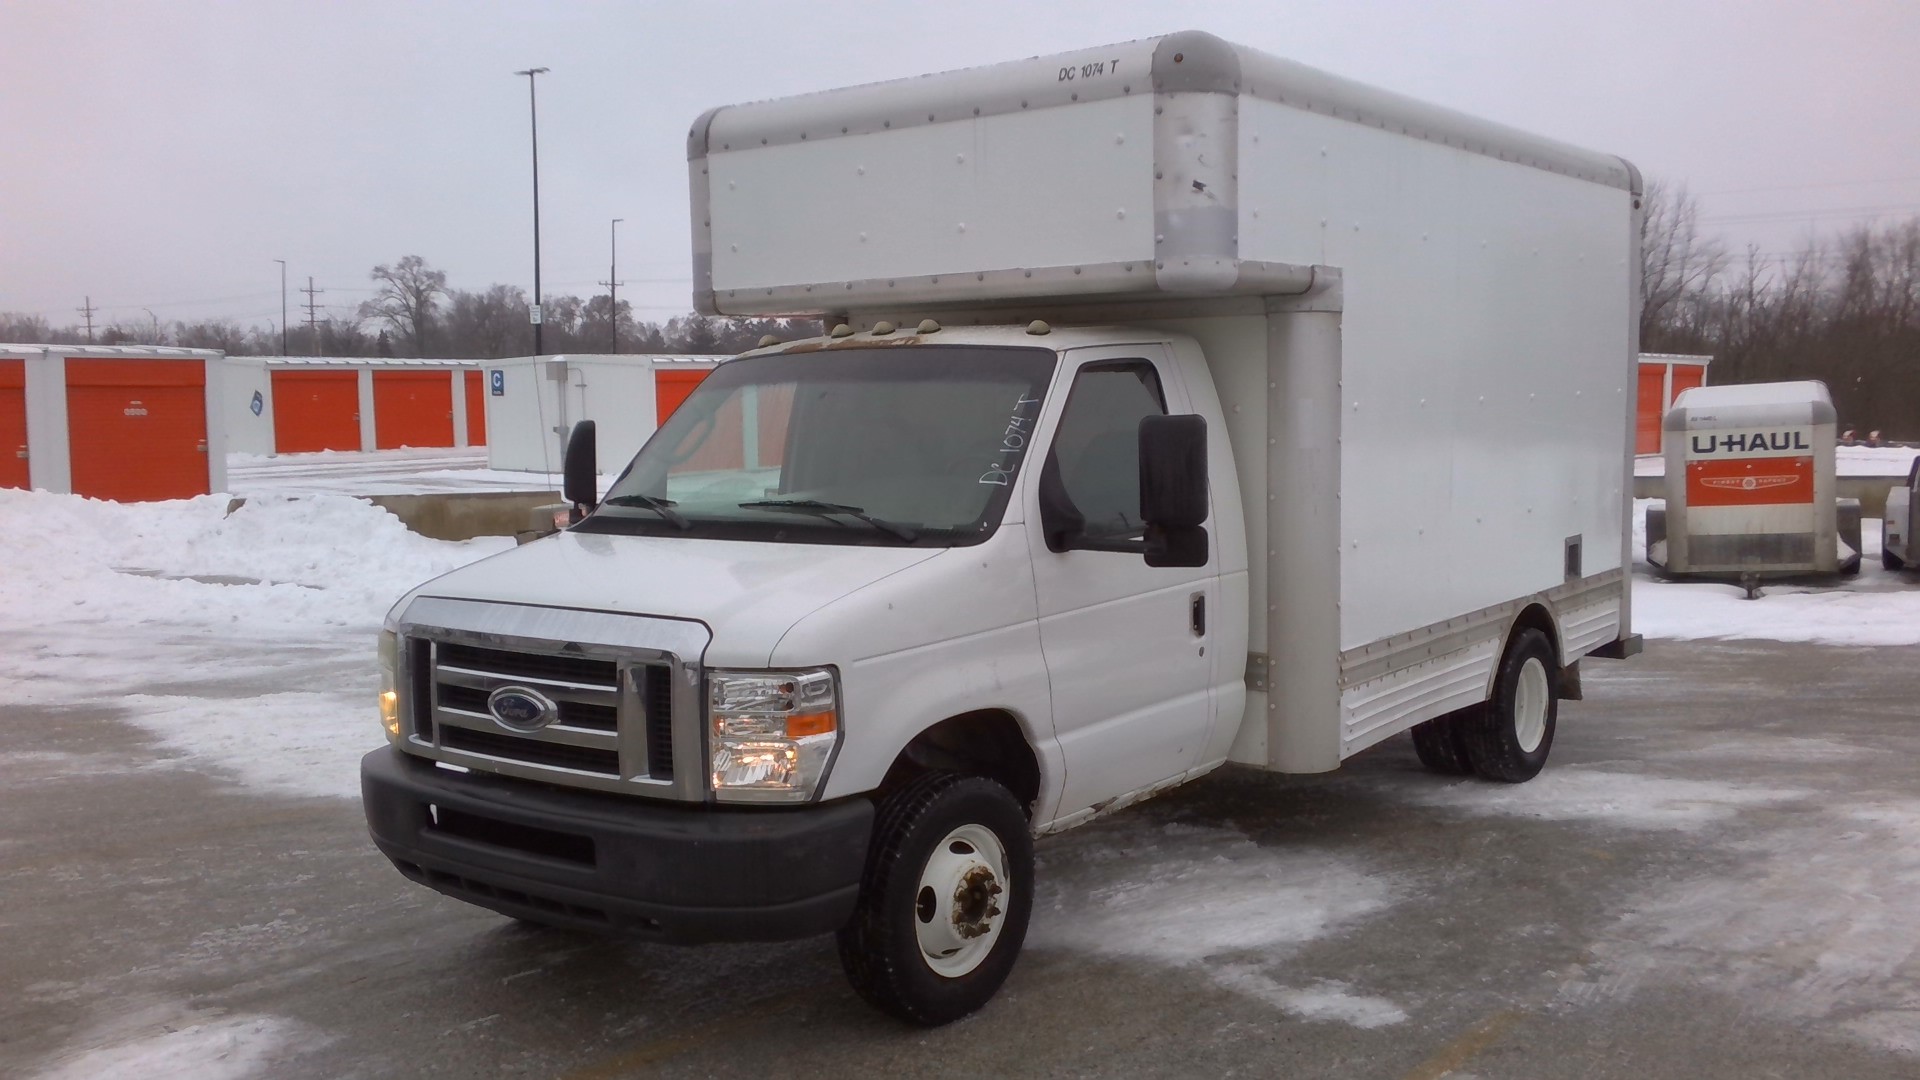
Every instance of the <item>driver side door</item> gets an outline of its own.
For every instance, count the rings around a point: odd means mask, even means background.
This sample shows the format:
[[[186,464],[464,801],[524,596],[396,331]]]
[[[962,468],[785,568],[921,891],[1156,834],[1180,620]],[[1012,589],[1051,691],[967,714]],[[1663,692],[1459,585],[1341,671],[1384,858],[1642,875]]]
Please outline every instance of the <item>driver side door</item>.
[[[1055,732],[1062,748],[1066,775],[1059,817],[1184,774],[1197,760],[1211,723],[1209,614],[1217,609],[1217,546],[1211,538],[1205,567],[1148,567],[1140,515],[1138,425],[1143,416],[1191,411],[1164,345],[1152,344],[1069,350],[1063,381],[1065,400],[1043,461],[1043,481],[1063,493],[1085,525],[1057,551],[1051,547],[1038,484],[1029,485],[1028,523],[1043,652],[1052,688]]]

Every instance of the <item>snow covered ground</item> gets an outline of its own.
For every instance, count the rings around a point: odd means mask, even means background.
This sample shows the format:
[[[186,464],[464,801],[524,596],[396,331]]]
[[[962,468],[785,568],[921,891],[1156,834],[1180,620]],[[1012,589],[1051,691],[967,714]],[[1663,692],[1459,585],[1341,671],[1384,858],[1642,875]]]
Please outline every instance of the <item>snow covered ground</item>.
[[[283,455],[228,454],[228,486],[232,495],[243,496],[363,495],[507,491],[558,491],[559,474],[488,469],[486,447],[437,449],[404,449],[368,452],[331,451]]]
[[[173,763],[231,773],[251,786],[285,793],[344,796],[357,792],[357,757],[379,741],[373,703],[375,634],[389,605],[420,581],[513,545],[507,537],[450,543],[418,537],[385,511],[360,500],[335,495],[254,498],[228,516],[225,495],[150,504],[124,504],[0,488],[0,535],[6,536],[8,563],[0,578],[0,635],[18,644],[0,652],[0,682],[9,704],[55,706],[113,702],[178,756]]]
[[[1744,590],[1733,584],[1668,580],[1656,577],[1645,561],[1645,519],[1647,507],[1664,505],[1662,500],[1636,500],[1633,515],[1633,553],[1636,560],[1632,620],[1634,630],[1649,638],[1694,639],[1754,639],[1834,645],[1880,646],[1920,644],[1920,573],[1885,571],[1880,560],[1881,521],[1870,518],[1862,520],[1862,556],[1859,574],[1820,580],[1767,583],[1759,600],[1746,600]]]

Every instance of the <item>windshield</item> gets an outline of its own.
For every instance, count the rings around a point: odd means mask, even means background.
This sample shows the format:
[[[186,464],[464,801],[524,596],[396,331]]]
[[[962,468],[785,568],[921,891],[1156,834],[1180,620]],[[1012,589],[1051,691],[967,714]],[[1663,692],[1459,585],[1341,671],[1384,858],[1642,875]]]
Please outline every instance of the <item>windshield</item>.
[[[979,543],[996,528],[1023,459],[1057,355],[1049,349],[919,345],[836,349],[736,359],[715,369],[656,432],[610,489],[600,508],[577,528],[584,530],[812,543],[945,546]]]

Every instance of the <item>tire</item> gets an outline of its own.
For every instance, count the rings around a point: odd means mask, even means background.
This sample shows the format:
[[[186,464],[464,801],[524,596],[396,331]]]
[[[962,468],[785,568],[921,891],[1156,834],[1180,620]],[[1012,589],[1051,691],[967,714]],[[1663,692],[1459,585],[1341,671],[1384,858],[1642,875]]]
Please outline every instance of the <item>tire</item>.
[[[1881,559],[1884,570],[1897,572],[1902,569],[1904,564],[1901,558],[1891,552],[1883,550]]]
[[[1521,628],[1513,635],[1497,670],[1493,695],[1481,711],[1462,724],[1463,740],[1474,771],[1484,779],[1509,783],[1523,783],[1538,774],[1548,758],[1555,731],[1560,674],[1554,649],[1545,634],[1535,628]]]
[[[1008,977],[1019,955],[1032,910],[1033,852],[1027,819],[1017,799],[1004,786],[984,778],[930,772],[885,798],[880,804],[855,916],[836,934],[842,967],[854,989],[875,1008],[910,1024],[933,1028],[961,1018],[985,1006]]]
[[[1437,717],[1415,726],[1412,730],[1413,743],[1420,762],[1429,771],[1443,775],[1468,775],[1474,772],[1462,738],[1462,725],[1473,709]]]

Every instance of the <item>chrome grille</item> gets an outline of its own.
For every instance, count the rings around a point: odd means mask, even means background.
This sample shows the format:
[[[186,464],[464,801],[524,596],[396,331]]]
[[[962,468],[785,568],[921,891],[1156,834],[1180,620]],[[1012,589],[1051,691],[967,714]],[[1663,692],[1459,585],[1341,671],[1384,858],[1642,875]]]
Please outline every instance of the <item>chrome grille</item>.
[[[485,769],[493,762],[564,773],[556,782],[576,777],[608,781],[673,779],[672,701],[673,671],[671,663],[636,662],[572,653],[497,648],[450,640],[426,640],[406,652],[411,662],[424,663],[425,678],[415,679],[414,738],[438,751],[443,759]],[[489,694],[505,686],[525,687],[547,697],[556,705],[556,719],[535,731],[512,730],[497,722],[488,707]]]

